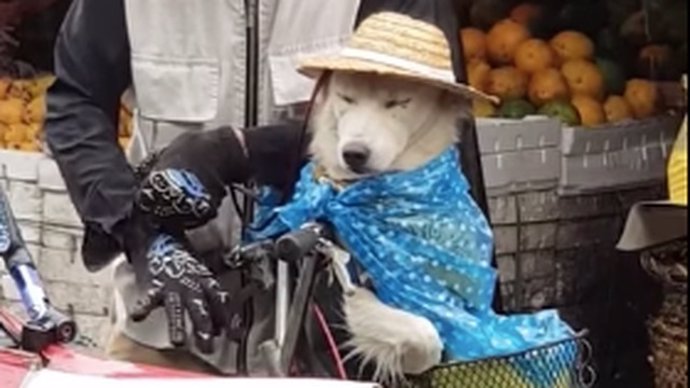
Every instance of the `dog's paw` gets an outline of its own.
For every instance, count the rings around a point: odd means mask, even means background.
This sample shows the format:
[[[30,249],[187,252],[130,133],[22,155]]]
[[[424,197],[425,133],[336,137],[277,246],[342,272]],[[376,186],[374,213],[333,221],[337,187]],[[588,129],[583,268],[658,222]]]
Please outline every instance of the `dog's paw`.
[[[375,365],[375,380],[380,381],[395,381],[403,379],[405,375],[417,375],[440,363],[443,349],[441,338],[431,322],[426,319],[386,305],[379,301],[374,294],[364,288],[357,288],[353,294],[345,298],[344,309],[347,327],[353,337],[348,343],[350,353],[348,357],[359,357],[364,365],[371,364]]]
[[[443,345],[439,333],[428,319],[410,314],[408,325],[410,329],[410,336],[403,346],[401,361],[401,366],[404,373],[410,375],[418,375],[439,364],[442,359]]]

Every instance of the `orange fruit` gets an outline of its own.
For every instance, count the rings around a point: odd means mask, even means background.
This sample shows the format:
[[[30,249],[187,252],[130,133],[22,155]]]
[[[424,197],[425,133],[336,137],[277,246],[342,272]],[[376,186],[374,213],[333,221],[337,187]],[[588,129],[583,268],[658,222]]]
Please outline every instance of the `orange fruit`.
[[[29,134],[26,132],[25,127],[21,124],[14,124],[9,126],[9,129],[4,132],[4,139],[6,143],[21,143],[25,141],[29,138]]]
[[[545,41],[537,39],[529,39],[520,44],[517,49],[515,55],[515,64],[517,68],[529,74],[530,74],[553,67],[556,63],[556,54],[550,46]]]
[[[19,123],[22,121],[25,110],[25,102],[20,99],[11,97],[1,101],[0,104],[0,122],[10,125]]]
[[[559,57],[563,62],[578,59],[592,59],[593,57],[595,48],[593,42],[583,33],[575,31],[563,31],[551,39],[550,43],[551,47],[555,50]]]
[[[514,58],[515,53],[519,45],[530,38],[530,33],[525,26],[510,19],[506,19],[499,22],[492,27],[487,36],[487,51],[489,59],[494,63],[500,65],[504,65],[511,64]]]
[[[0,78],[0,99],[5,99],[9,91],[11,84],[11,80],[7,78]]]
[[[25,112],[25,120],[30,123],[41,123],[44,121],[46,113],[46,104],[45,95],[41,95],[32,100],[26,107]]]
[[[513,8],[510,14],[510,18],[514,21],[524,25],[529,25],[533,21],[538,18],[542,15],[542,11],[541,7],[535,4],[531,3],[522,3]]]
[[[38,142],[36,141],[27,141],[19,144],[19,149],[20,151],[29,152],[39,152],[40,150],[40,146]]]
[[[468,81],[470,85],[479,90],[487,92],[489,81],[489,77],[491,70],[491,68],[485,61],[476,60],[469,63],[467,71],[468,73]]]
[[[461,30],[460,36],[463,46],[464,56],[466,61],[475,60],[475,59],[484,60],[486,57],[486,34],[482,31],[476,28],[465,28]]]
[[[580,116],[582,126],[591,127],[603,124],[606,122],[606,115],[603,107],[601,103],[593,97],[586,95],[575,95],[571,101],[572,105],[576,108]]]
[[[526,95],[528,83],[528,78],[526,74],[514,67],[510,66],[503,67],[491,70],[489,77],[487,92],[498,97],[502,100],[507,100],[521,98]]]
[[[596,64],[582,59],[575,59],[567,62],[563,64],[561,71],[565,78],[572,94],[576,94],[587,95],[595,98],[602,99],[604,95],[605,85],[605,81],[602,73]]]
[[[659,92],[656,84],[650,81],[642,79],[632,79],[627,82],[624,97],[632,109],[634,117],[640,119],[646,118],[652,116],[656,111],[657,105],[659,101]]]
[[[566,99],[569,97],[569,90],[567,82],[561,73],[556,68],[550,68],[535,73],[530,80],[528,88],[528,93],[530,101],[535,105],[540,106],[550,101]]]
[[[607,98],[604,104],[604,111],[608,122],[613,123],[621,122],[634,117],[633,113],[632,108],[625,98],[621,96],[616,95],[612,95]]]

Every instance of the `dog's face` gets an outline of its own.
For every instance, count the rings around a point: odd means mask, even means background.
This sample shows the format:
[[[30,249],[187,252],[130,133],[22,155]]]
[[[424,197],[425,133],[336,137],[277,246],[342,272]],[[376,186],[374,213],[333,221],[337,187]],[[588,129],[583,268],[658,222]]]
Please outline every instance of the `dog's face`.
[[[314,123],[314,137],[312,148],[315,157],[331,174],[335,174],[338,178],[355,179],[360,177],[400,169],[399,162],[406,152],[425,137],[435,124],[447,104],[443,101],[448,95],[437,88],[400,79],[367,74],[334,72],[324,89],[317,106]],[[449,128],[450,132],[447,142],[452,142],[454,126]]]

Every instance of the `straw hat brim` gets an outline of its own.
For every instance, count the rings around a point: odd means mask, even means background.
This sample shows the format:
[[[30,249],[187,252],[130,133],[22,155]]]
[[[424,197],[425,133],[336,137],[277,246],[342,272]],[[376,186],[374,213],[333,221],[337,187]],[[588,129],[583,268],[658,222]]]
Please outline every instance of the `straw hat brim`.
[[[334,55],[332,56],[326,56],[305,58],[301,61],[298,71],[304,75],[311,78],[317,78],[325,71],[357,72],[374,74],[404,78],[412,81],[430,85],[471,99],[481,99],[497,104],[501,101],[499,98],[487,94],[471,86],[446,81],[433,78],[427,75],[400,68],[385,64],[363,59],[346,57]]]

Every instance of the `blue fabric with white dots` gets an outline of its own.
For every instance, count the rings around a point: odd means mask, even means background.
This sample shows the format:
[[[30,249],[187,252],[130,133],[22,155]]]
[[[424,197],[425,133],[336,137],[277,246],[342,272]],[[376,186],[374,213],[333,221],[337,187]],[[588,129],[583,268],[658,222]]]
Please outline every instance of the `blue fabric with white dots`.
[[[510,317],[497,315],[491,308],[497,275],[491,264],[493,245],[492,231],[486,219],[469,194],[467,181],[461,172],[457,150],[453,147],[417,170],[386,174],[356,182],[338,191],[328,182],[314,180],[314,164],[308,164],[303,170],[292,201],[282,207],[271,208],[269,203],[258,211],[256,225],[268,224],[251,235],[252,239],[272,237],[298,228],[306,222],[320,220],[332,224],[343,243],[372,279],[377,295],[384,303],[428,318],[440,332],[445,348],[452,359],[469,361],[519,352],[556,341],[572,338],[573,332],[553,311]]]

